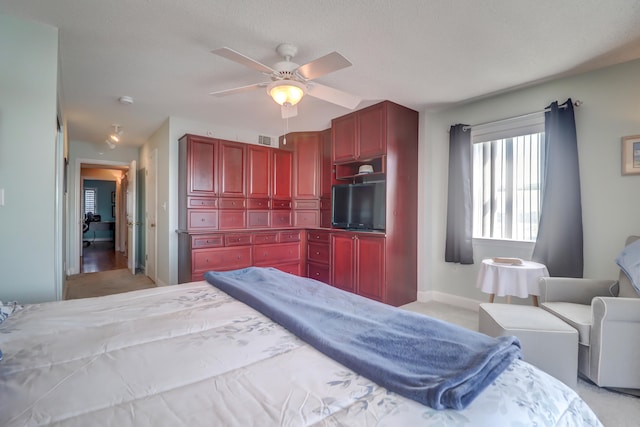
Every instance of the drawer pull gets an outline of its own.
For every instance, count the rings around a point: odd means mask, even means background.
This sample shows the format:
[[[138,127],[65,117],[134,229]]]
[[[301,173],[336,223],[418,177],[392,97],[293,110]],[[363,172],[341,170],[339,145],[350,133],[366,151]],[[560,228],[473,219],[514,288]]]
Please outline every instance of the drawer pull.
[[[315,275],[318,276],[321,274],[318,272],[316,272]]]
[[[317,255],[319,255],[321,253],[317,251],[316,254]]]
[[[205,218],[201,218],[201,222],[205,222]]]

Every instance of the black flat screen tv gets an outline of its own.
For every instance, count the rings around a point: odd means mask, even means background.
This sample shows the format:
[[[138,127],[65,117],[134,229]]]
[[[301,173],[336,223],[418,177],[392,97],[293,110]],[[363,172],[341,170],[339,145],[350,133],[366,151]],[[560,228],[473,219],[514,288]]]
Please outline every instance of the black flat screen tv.
[[[385,182],[372,182],[368,183],[348,184],[333,185],[332,189],[332,227],[347,229],[372,230],[384,231],[386,220],[385,214],[386,208],[386,201]]]

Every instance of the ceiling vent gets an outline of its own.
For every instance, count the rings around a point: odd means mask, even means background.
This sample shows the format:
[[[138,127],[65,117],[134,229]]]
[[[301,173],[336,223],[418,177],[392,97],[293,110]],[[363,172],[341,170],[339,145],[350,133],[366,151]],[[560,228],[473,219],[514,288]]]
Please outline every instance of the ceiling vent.
[[[264,145],[271,146],[271,137],[262,135],[259,135],[258,142],[260,145]]]

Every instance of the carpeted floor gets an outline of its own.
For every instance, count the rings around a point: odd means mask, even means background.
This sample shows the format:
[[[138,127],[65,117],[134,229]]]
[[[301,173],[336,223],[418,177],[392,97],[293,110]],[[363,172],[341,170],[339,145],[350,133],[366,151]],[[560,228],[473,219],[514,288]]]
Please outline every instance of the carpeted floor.
[[[65,283],[64,292],[64,300],[101,296],[126,292],[134,290],[156,287],[152,280],[143,274],[132,275],[128,269],[119,269],[115,270],[91,273],[84,273],[68,277]]]
[[[601,388],[579,377],[576,391],[593,410],[605,427],[640,427],[640,398]],[[408,310],[418,312],[456,324],[477,331],[478,327],[478,312],[437,302],[431,301],[426,303],[414,302],[401,307]]]

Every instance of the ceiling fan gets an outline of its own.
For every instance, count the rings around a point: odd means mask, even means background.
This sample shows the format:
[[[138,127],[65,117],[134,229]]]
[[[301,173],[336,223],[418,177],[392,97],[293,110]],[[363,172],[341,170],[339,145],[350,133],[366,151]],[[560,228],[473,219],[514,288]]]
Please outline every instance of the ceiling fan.
[[[290,60],[297,54],[297,46],[285,42],[276,47],[276,52],[285,59],[269,67],[232,49],[225,47],[213,50],[212,53],[223,57],[259,71],[271,80],[235,88],[213,92],[209,94],[216,96],[225,96],[265,87],[274,101],[282,106],[282,118],[297,116],[297,104],[305,94],[350,109],[355,109],[362,101],[361,97],[312,81],[316,78],[352,65],[349,61],[337,52],[333,52],[300,66]]]

